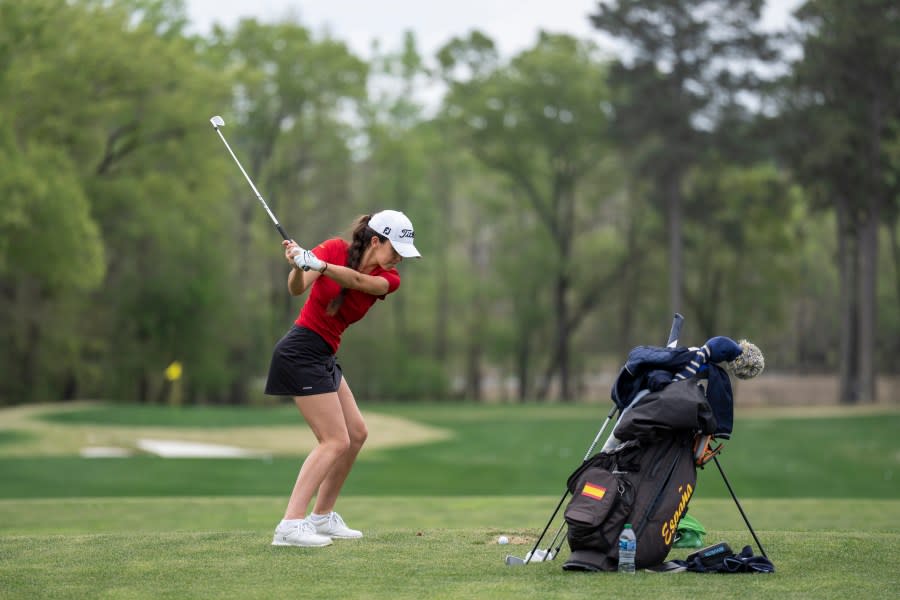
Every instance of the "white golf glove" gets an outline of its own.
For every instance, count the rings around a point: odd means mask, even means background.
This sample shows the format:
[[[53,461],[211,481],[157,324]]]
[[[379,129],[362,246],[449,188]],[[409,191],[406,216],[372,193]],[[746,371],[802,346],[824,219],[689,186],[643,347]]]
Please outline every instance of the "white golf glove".
[[[297,267],[305,271],[314,270],[320,272],[324,271],[326,263],[318,258],[312,251],[303,249],[298,246],[297,249],[298,251],[294,253],[293,259]]]

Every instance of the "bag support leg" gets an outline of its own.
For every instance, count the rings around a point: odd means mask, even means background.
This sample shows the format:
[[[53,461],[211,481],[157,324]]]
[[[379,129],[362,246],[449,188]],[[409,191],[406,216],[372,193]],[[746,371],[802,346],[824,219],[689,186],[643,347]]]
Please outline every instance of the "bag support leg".
[[[741,515],[750,532],[762,554],[766,559],[768,557],[760,542],[747,517],[726,476],[724,471],[721,466],[717,456],[714,456],[713,459]]]

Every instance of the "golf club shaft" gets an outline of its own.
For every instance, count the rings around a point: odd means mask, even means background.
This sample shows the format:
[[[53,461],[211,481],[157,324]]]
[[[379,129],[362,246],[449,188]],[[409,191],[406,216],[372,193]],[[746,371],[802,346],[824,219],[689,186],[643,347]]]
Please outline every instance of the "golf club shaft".
[[[618,407],[613,406],[607,416],[603,424],[594,439],[587,451],[584,457],[583,462],[589,458],[600,439],[605,429],[616,412]]]
[[[556,507],[538,539],[537,540],[528,557],[526,558],[525,562],[526,566],[535,555],[539,545],[560,509],[568,494],[568,488],[561,497]]]
[[[284,240],[292,239],[286,233],[269,207],[255,186],[253,182],[241,164],[239,160],[231,148],[218,126],[213,125],[220,138],[252,189],[257,198],[265,209],[267,213]]]
[[[560,500],[531,552],[530,556],[525,560],[526,565],[534,555],[539,545],[556,516],[559,510],[566,498],[569,492],[567,487]],[[617,409],[618,408],[614,405],[608,414],[605,420],[587,451],[583,460],[583,462],[589,458]],[[563,526],[562,524],[553,539],[554,544]]]
[[[547,548],[554,556],[558,555],[560,549],[564,538],[560,538],[560,535],[567,524],[564,519],[560,524],[555,534]],[[556,547],[554,551],[554,546]]]

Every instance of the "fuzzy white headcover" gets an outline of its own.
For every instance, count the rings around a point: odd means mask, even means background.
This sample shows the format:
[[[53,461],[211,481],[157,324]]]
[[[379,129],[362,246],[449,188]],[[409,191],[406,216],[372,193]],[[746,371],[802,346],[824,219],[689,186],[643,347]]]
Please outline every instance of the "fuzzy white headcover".
[[[757,376],[764,370],[765,364],[764,356],[759,348],[748,340],[742,339],[738,343],[742,350],[742,353],[732,361],[726,363],[726,369],[732,374],[739,379],[749,379]]]

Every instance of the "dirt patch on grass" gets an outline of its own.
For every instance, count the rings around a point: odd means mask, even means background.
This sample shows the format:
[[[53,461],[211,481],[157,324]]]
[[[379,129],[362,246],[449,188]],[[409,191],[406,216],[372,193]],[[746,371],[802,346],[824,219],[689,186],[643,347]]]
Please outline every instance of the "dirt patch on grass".
[[[14,443],[0,444],[0,456],[24,456],[77,455],[86,447],[120,448],[139,454],[138,440],[145,439],[179,441],[240,447],[255,454],[272,455],[294,455],[307,454],[316,444],[315,437],[298,415],[296,423],[273,426],[202,428],[176,428],[145,426],[103,426],[84,424],[63,424],[44,421],[37,418],[41,414],[80,410],[98,405],[94,403],[80,402],[76,403],[19,406],[0,410],[0,428],[29,434]],[[365,445],[368,450],[420,444],[445,439],[451,436],[451,432],[399,417],[367,412],[366,417],[370,435]]]

